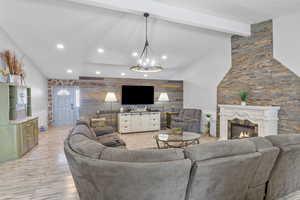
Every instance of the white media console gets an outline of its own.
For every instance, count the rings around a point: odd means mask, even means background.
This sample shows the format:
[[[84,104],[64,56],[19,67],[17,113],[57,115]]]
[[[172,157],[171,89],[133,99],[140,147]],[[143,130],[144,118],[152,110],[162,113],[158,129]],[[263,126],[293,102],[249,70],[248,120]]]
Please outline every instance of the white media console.
[[[119,113],[118,116],[118,129],[119,133],[143,132],[150,131],[156,131],[160,130],[160,112],[134,112],[130,113]]]

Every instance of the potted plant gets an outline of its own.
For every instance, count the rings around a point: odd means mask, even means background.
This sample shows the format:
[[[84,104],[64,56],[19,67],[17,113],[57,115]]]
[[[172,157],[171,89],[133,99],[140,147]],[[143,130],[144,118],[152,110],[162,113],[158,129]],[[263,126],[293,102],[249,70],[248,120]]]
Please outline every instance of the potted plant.
[[[7,50],[6,52],[1,53],[1,58],[6,66],[5,68],[7,68],[9,73],[8,76],[8,80],[6,80],[10,83],[14,83],[21,84],[22,81],[20,80],[24,78],[24,73],[22,69],[23,65],[23,63],[19,61],[18,60],[15,54],[14,54]]]
[[[241,91],[240,92],[241,105],[245,106],[248,100],[249,94],[247,91],[243,90]]]
[[[205,131],[207,136],[211,135],[210,134],[210,128],[211,114],[206,114],[206,122],[207,120],[206,129]]]

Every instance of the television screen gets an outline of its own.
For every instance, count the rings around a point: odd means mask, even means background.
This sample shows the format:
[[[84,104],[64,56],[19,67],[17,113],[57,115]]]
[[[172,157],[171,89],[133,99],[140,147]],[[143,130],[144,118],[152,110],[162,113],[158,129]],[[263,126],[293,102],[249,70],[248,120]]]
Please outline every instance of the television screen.
[[[123,85],[122,88],[122,104],[125,105],[129,105],[148,104],[154,104],[154,86],[135,86]]]

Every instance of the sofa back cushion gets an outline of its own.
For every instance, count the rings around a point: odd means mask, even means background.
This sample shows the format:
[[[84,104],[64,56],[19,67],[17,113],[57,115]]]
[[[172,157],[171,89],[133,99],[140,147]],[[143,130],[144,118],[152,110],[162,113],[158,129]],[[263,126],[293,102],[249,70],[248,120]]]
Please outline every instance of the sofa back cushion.
[[[255,146],[252,142],[245,140],[233,140],[229,141],[223,141],[192,146],[185,149],[186,156],[194,161],[194,162],[189,183],[189,187],[187,195],[187,199],[200,199],[227,200],[241,200],[246,198],[247,192],[258,165],[261,154],[256,151]]]
[[[227,141],[221,141],[195,145],[188,147],[184,150],[186,157],[194,161],[201,161],[218,158],[233,156],[243,154],[253,153],[257,150],[253,142],[245,140],[229,140]]]
[[[267,200],[279,199],[293,192],[300,190],[300,134],[281,134],[283,135],[269,136],[265,137],[271,141],[273,145],[279,147],[280,151],[279,155],[276,161],[273,169],[271,175],[268,186],[267,195]]]
[[[91,158],[98,159],[99,159],[102,152],[105,148],[106,147],[97,141],[89,138],[84,135],[80,134],[71,134],[68,139],[68,143],[71,149],[76,152],[80,154]]]
[[[71,134],[81,134],[92,139],[96,139],[96,135],[95,134],[90,128],[88,125],[82,122],[78,122],[76,126],[75,126],[71,132]]]
[[[271,142],[268,140],[262,137],[252,137],[254,138],[244,139],[250,141],[254,143],[256,147],[256,151],[262,154],[261,155],[261,156],[258,167],[254,175],[250,184],[249,189],[247,193],[247,200],[264,200],[266,188],[267,183],[270,177],[271,170],[273,169],[274,165],[279,153],[279,148],[273,146]]]
[[[112,148],[106,148],[101,155],[100,159],[105,160],[111,161],[128,162],[161,162],[179,160],[183,160],[184,158],[184,154],[182,149],[163,149],[165,150],[160,149],[138,150],[127,150]]]
[[[114,162],[114,161],[96,160],[81,156],[66,146],[65,147],[66,155],[80,198],[87,200],[102,200],[115,199],[130,200],[134,199],[149,200],[165,200],[169,199],[176,200],[184,200],[186,192],[191,165],[191,160],[181,160],[166,162],[144,163]]]
[[[202,113],[200,109],[182,109],[179,113],[178,117],[179,116],[181,118],[193,119],[197,119],[201,120],[201,113]]]

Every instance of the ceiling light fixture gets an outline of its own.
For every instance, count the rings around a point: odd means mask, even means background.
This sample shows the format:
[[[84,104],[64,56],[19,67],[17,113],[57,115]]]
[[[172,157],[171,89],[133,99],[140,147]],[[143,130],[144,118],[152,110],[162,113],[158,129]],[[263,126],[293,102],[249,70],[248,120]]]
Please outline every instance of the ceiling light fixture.
[[[144,74],[144,77],[148,77],[148,75],[146,74]]]
[[[126,74],[125,73],[121,73],[121,76],[125,76]]]
[[[98,50],[98,53],[104,53],[104,49],[100,48],[98,48],[97,52]]]
[[[162,58],[164,60],[166,60],[168,57],[166,55],[162,55],[161,59]]]
[[[96,74],[99,75],[102,73],[100,71],[96,71]]]
[[[151,56],[151,51],[148,38],[148,21],[149,13],[144,13],[144,15],[146,22],[145,38],[145,42],[143,50],[139,57],[139,58],[137,61],[137,65],[130,67],[130,69],[131,71],[147,73],[150,72],[159,72],[163,70],[163,68],[158,62],[152,54]]]
[[[56,45],[57,49],[61,50],[64,49],[64,45],[60,43]]]
[[[68,68],[67,73],[73,73],[73,72],[70,68],[69,70]]]

